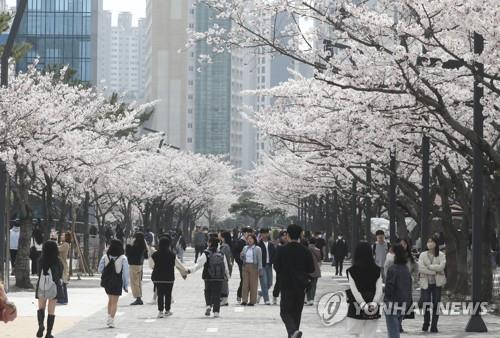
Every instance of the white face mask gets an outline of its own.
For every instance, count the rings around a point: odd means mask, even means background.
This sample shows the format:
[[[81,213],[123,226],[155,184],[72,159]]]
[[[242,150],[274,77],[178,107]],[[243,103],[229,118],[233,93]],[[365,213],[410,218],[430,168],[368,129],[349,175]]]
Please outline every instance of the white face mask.
[[[343,237],[342,236],[338,236],[338,238],[340,241]]]

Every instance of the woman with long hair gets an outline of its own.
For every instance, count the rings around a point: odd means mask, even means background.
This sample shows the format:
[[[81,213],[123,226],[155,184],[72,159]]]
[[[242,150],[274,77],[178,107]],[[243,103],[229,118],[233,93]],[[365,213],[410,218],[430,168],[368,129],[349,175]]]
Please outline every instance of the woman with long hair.
[[[56,301],[62,289],[61,286],[61,282],[63,271],[63,267],[59,257],[59,253],[57,243],[53,241],[48,241],[43,244],[42,251],[38,266],[38,280],[37,282],[35,296],[38,301],[38,309],[37,313],[38,325],[38,330],[35,337],[42,337],[45,329],[44,325],[45,309],[48,308],[46,338],[53,338],[52,333],[55,320],[55,313]]]
[[[62,293],[62,297],[58,298],[57,304],[63,305],[67,305],[68,301],[67,285],[69,282],[69,274],[68,257],[72,240],[72,236],[71,232],[66,232],[64,235],[64,239],[62,243],[58,246],[60,260],[63,266]]]
[[[105,255],[101,259],[99,264],[98,271],[101,275],[101,284],[108,296],[108,304],[107,309],[108,311],[107,326],[111,328],[115,327],[114,320],[117,310],[117,305],[119,298],[122,294],[122,290],[128,293],[128,284],[129,266],[127,258],[124,254],[123,245],[119,240],[111,240],[109,247]]]
[[[257,237],[252,233],[247,236],[247,245],[242,249],[241,256],[243,263],[242,301],[241,305],[245,305],[252,306],[256,304],[257,300],[257,296],[259,277],[262,272],[263,265],[262,264],[262,253],[261,249],[257,244]],[[247,299],[249,295],[251,299]]]
[[[43,242],[43,234],[41,230],[37,227],[33,230],[31,241],[30,251],[31,267],[31,274],[36,275],[38,272],[38,261],[40,257],[42,252]]]
[[[174,268],[178,269],[185,280],[187,272],[187,270],[172,251],[171,248],[171,241],[170,237],[166,236],[160,238],[158,250],[152,254],[153,270],[151,278],[154,284],[156,292],[157,292],[158,318],[163,318],[172,315],[171,309],[172,291],[175,279],[175,272]]]
[[[424,332],[428,331],[430,323],[430,331],[436,333],[438,332],[437,324],[438,322],[438,305],[441,299],[441,289],[446,283],[446,277],[444,272],[446,265],[446,255],[439,250],[438,238],[432,237],[427,240],[427,246],[428,250],[421,253],[419,257],[418,265],[419,271],[419,282],[421,290],[421,301],[424,305],[424,321],[422,329]],[[429,307],[432,303],[432,321],[431,318],[431,313]]]
[[[367,242],[360,242],[357,246],[353,258],[353,265],[346,271],[349,282],[350,289],[348,295],[347,331],[351,334],[365,338],[376,337],[377,324],[380,314],[379,304],[382,299],[382,283],[381,268],[377,266],[374,259],[371,245]]]
[[[134,240],[132,245],[126,245],[126,254],[130,268],[130,281],[133,297],[137,299],[129,305],[143,305],[142,296],[142,282],[143,270],[144,258],[147,257],[147,246],[143,232],[137,232],[134,236]]]
[[[229,272],[229,276],[233,275],[232,274],[232,270],[234,261],[232,254],[232,241],[230,232],[226,231],[220,231],[218,237],[220,244],[220,250],[226,258],[228,266]],[[223,283],[221,297],[221,306],[228,306],[228,299],[229,293],[228,280],[224,280]]]

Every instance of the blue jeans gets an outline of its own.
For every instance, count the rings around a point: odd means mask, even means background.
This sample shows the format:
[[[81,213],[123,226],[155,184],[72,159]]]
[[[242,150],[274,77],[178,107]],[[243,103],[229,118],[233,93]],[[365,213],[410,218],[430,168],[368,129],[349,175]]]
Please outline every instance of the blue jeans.
[[[387,329],[387,337],[390,338],[400,338],[400,324],[401,316],[399,315],[395,315],[385,314]]]
[[[269,290],[273,284],[273,273],[272,264],[265,264],[263,267],[262,272],[262,276],[259,277],[260,281],[261,289],[261,293],[260,293],[264,299],[265,302],[269,302]]]

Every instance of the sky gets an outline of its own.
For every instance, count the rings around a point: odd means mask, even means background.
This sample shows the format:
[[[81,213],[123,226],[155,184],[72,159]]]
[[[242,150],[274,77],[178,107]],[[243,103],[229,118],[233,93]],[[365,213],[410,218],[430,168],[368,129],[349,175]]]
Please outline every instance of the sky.
[[[103,5],[104,10],[110,10],[114,12],[113,17],[114,23],[117,19],[117,13],[124,11],[132,12],[134,16],[134,22],[135,24],[138,18],[145,17],[146,0],[104,0]],[[7,0],[8,6],[15,6],[17,0]]]

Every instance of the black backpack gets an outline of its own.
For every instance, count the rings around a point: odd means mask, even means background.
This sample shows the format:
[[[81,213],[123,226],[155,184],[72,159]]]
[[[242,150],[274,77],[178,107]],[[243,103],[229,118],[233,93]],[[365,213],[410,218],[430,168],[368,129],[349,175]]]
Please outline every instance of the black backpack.
[[[116,260],[107,256],[109,262],[105,266],[101,275],[101,287],[108,289],[114,289],[121,288],[122,280],[122,275],[123,267],[121,272],[116,274],[115,263]]]
[[[224,280],[225,278],[225,270],[224,259],[225,259],[223,254],[219,252],[214,252],[216,253],[211,253],[207,254],[208,266],[207,273],[208,271],[208,276],[210,280]]]

